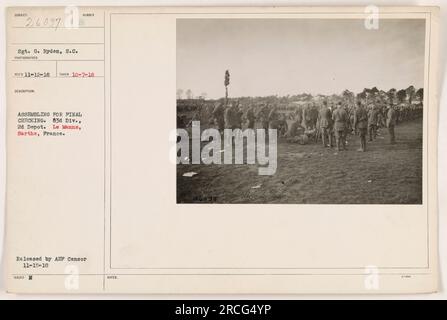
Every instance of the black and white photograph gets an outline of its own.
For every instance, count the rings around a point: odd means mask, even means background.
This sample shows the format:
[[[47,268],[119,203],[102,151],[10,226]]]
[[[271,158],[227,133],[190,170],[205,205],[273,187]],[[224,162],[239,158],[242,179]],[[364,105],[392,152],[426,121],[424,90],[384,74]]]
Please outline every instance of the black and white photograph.
[[[424,68],[426,52],[426,21],[422,19],[382,19],[368,24],[364,19],[237,18],[225,19],[177,19],[176,29],[177,175],[177,203],[258,204],[423,204]]]

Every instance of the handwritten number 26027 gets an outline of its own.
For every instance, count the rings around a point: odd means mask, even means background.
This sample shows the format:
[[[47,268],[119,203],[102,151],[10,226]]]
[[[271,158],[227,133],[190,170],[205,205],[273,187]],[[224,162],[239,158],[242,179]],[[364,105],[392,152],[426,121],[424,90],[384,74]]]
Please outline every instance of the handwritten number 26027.
[[[26,19],[25,26],[27,28],[34,28],[45,27],[54,28],[56,29],[60,27],[62,22],[62,18],[59,17],[55,18],[46,18],[36,17],[38,18],[33,17],[29,17]]]

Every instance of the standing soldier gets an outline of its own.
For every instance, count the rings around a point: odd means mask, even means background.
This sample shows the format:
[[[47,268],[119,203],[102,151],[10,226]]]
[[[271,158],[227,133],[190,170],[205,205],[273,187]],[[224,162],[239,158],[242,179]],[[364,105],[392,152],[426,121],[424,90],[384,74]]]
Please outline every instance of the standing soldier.
[[[345,137],[345,145],[349,144],[348,143],[347,139],[349,134],[353,133],[352,132],[351,118],[351,114],[350,109],[348,104],[346,103],[343,107],[347,115],[347,118],[345,132],[344,139]]]
[[[298,126],[302,126],[302,118],[303,120],[302,115],[303,113],[301,105],[300,107],[299,105],[295,112],[295,121],[300,125]]]
[[[224,114],[225,124],[225,128],[228,129],[233,129],[233,122],[234,118],[233,113],[233,106],[232,104],[228,104]]]
[[[276,104],[269,113],[268,116],[268,121],[270,122],[275,121],[279,119],[277,108]]]
[[[216,122],[219,130],[221,133],[225,128],[225,108],[223,104],[221,103],[217,103],[212,113],[212,115]]]
[[[254,107],[252,105],[248,110],[246,116],[246,117],[248,121],[248,128],[250,129],[254,129],[255,125],[256,116],[255,115]]]
[[[243,112],[242,110],[239,102],[237,102],[234,107],[233,112],[234,120],[236,128],[242,129],[242,120]]]
[[[307,102],[303,109],[303,113],[302,118],[303,123],[302,126],[303,126],[305,130],[312,129],[310,128],[311,120],[311,104]]]
[[[228,129],[233,129],[231,130],[237,129],[241,127],[241,117],[239,108],[235,105],[229,104],[225,112],[225,127]]]
[[[267,104],[268,105],[263,105],[259,113],[258,114],[258,118],[260,119],[262,126],[262,128],[268,132],[269,124],[269,119],[268,121],[269,113],[269,105]]]
[[[395,133],[396,117],[396,112],[393,105],[390,105],[387,115],[387,125],[390,137],[390,142],[391,144],[395,144]]]
[[[356,134],[358,133],[360,138],[361,146],[361,147],[358,151],[366,152],[366,139],[368,123],[368,115],[366,111],[363,107],[360,101],[358,101],[358,105],[354,113],[354,127]]]
[[[184,117],[185,116],[181,116],[177,115],[177,128],[186,128],[186,125]]]
[[[327,147],[332,146],[332,135],[330,131],[330,127],[332,119],[332,113],[328,106],[327,105],[327,101],[324,101],[322,107],[319,112],[318,120],[322,139],[323,147]],[[329,144],[327,144],[326,136],[329,140]]]
[[[302,110],[300,106],[295,110],[295,112],[293,116],[293,121],[291,125],[289,126],[288,131],[286,134],[286,138],[287,137],[289,142],[296,142],[296,137],[304,133],[304,131],[302,125]]]
[[[340,146],[340,141],[343,146],[343,149],[346,150],[346,141],[345,137],[346,131],[346,124],[348,120],[348,117],[346,112],[342,106],[340,101],[337,105],[337,109],[333,112],[332,118],[334,121],[334,126],[336,142],[337,147],[338,151],[341,151]]]
[[[331,113],[331,117],[329,120],[328,133],[330,145],[331,149],[333,146],[333,142],[335,141],[334,126],[334,122],[332,118],[334,109],[335,109],[333,103],[330,103],[328,107]]]
[[[368,116],[369,139],[369,141],[373,141],[373,139],[376,139],[377,133],[378,113],[377,109],[376,108],[373,104],[370,104],[370,110]]]

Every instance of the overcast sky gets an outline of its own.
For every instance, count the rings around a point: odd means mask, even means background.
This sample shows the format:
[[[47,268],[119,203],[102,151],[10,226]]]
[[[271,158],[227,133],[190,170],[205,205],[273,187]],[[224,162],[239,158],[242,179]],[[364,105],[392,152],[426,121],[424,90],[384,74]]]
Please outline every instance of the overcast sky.
[[[224,73],[227,68],[231,75],[229,90],[230,97],[247,96],[285,95],[302,93],[323,94],[341,93],[345,89],[357,92],[376,86],[380,89],[403,88],[413,85],[417,88],[423,87],[425,38],[425,21],[408,19],[394,20],[380,19],[380,30],[366,30],[363,20],[274,19],[177,19],[177,89],[191,89],[196,97],[205,91],[211,99],[224,96]]]

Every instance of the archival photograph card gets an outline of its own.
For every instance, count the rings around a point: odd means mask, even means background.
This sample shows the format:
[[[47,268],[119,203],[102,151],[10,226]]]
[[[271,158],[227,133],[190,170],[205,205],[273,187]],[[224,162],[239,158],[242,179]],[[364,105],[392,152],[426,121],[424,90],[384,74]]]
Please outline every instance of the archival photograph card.
[[[438,7],[77,7],[12,7],[7,9],[7,135],[6,282],[9,293],[274,294],[353,294],[432,293],[438,289],[437,189],[438,61]]]

